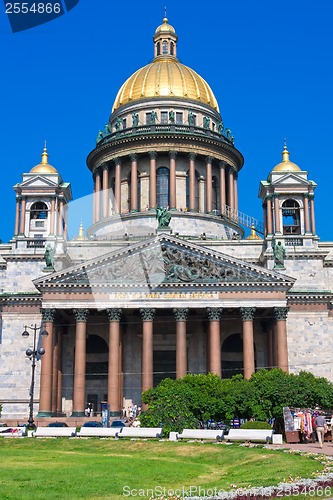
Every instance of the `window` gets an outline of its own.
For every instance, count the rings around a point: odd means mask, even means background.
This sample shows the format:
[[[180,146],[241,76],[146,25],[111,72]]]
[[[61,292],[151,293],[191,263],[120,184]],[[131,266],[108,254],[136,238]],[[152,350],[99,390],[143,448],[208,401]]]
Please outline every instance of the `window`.
[[[282,205],[283,230],[283,234],[292,234],[297,235],[301,234],[300,219],[300,210],[299,205],[297,201],[292,199],[287,199],[289,200],[284,201]]]
[[[31,205],[30,212],[30,219],[47,219],[48,215],[48,209],[47,205],[43,202],[36,202]]]
[[[157,56],[159,56],[161,54],[160,43],[159,41],[157,44]]]
[[[125,129],[126,128],[126,124],[127,124],[126,118],[123,118],[123,128]]]
[[[156,186],[157,206],[165,208],[169,206],[169,172],[168,168],[164,167],[157,168],[156,177],[157,184]]]
[[[183,113],[181,112],[176,112],[176,124],[183,124]]]
[[[172,41],[170,44],[170,55],[174,55],[174,44]]]
[[[161,111],[161,123],[164,124],[168,123],[168,112],[166,111]]]
[[[44,221],[37,220],[35,223],[35,226],[36,228],[39,227],[41,228],[44,227]]]
[[[168,45],[167,41],[163,41],[162,44],[162,54],[164,55],[168,54]]]
[[[146,114],[146,124],[150,124],[152,123],[151,120],[151,112],[147,113]]]

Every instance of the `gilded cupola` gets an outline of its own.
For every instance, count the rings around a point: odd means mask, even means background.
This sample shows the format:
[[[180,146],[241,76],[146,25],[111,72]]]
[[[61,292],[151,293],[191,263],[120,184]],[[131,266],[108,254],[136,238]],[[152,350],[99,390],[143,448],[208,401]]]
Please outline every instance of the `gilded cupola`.
[[[154,58],[152,62],[136,71],[134,74],[127,79],[120,89],[116,97],[113,107],[113,111],[117,110],[120,106],[136,101],[153,98],[179,98],[192,100],[211,106],[215,111],[219,111],[217,101],[208,83],[198,74],[193,70],[179,62],[177,58],[177,45],[178,37],[173,27],[168,23],[168,19],[164,16],[163,23],[156,30],[153,37],[154,45]]]

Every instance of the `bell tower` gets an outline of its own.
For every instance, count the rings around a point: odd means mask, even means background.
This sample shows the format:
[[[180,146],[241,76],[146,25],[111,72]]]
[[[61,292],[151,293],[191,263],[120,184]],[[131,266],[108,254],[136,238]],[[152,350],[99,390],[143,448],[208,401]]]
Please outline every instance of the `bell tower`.
[[[59,173],[48,161],[48,155],[45,143],[41,163],[32,168],[29,173],[24,173],[22,182],[15,185],[14,189],[16,193],[16,213],[15,220],[14,239],[19,240],[28,240],[27,246],[44,246],[45,239],[66,239],[66,224],[65,207],[72,198],[70,183],[64,183]]]
[[[316,232],[314,205],[314,191],[316,187],[316,183],[308,179],[308,172],[303,170],[289,159],[289,153],[285,142],[282,154],[282,162],[275,166],[268,176],[267,180],[260,183],[259,196],[263,201],[265,236],[266,240],[281,240],[285,246],[308,246],[318,239]]]

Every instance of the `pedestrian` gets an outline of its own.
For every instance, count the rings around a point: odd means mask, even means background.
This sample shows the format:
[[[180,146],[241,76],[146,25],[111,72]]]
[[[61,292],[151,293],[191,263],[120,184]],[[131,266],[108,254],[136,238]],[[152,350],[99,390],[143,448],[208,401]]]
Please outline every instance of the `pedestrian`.
[[[315,420],[316,429],[319,445],[321,449],[323,447],[324,437],[325,433],[327,429],[327,425],[325,417],[320,413],[319,413]]]

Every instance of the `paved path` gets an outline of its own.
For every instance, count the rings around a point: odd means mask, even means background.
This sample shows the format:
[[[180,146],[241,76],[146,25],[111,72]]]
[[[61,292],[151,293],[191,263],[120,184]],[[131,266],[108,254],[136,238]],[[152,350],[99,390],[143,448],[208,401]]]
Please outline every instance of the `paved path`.
[[[282,445],[274,445],[274,447],[279,448],[284,448],[293,449],[301,451],[316,453],[323,453],[327,455],[332,455],[333,457],[333,443],[329,442],[325,442],[323,445],[323,449],[322,447],[321,449],[318,442],[314,443],[309,443],[305,444],[297,443],[293,444],[289,443],[285,443]]]

